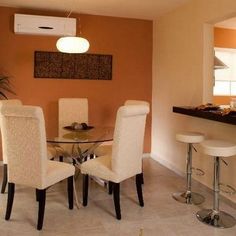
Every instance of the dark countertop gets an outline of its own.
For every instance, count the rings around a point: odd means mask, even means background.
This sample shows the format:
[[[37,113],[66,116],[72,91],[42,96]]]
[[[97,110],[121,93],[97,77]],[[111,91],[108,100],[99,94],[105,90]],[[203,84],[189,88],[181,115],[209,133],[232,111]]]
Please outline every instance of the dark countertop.
[[[219,112],[212,110],[213,111],[196,110],[194,107],[182,106],[181,107],[173,106],[173,112],[190,116],[197,117],[210,120],[216,121],[224,123],[236,125],[236,114],[230,114],[222,116]]]

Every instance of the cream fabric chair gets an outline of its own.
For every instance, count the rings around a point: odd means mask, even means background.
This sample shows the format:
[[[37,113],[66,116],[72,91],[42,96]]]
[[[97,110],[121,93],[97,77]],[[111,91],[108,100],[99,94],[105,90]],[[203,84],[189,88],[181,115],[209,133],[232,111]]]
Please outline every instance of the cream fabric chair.
[[[7,156],[8,162],[8,199],[5,219],[8,220],[10,219],[14,196],[15,184],[19,184],[31,187],[36,188],[36,196],[39,203],[37,229],[41,231],[43,224],[46,194],[46,189],[50,186],[64,179],[68,178],[68,191],[69,209],[73,209],[73,177],[75,170],[74,166],[69,164],[52,161],[47,159],[47,148],[44,117],[42,109],[40,107],[26,106],[2,106],[1,111],[2,117],[1,122],[3,153]]]
[[[5,191],[7,183],[7,157],[6,155],[2,155],[3,161],[3,180],[2,182],[1,193],[5,193]],[[22,104],[21,100],[17,99],[9,99],[7,100],[0,100],[0,110],[3,105],[6,106],[21,106]],[[50,159],[54,158],[57,154],[57,150],[54,148],[50,146],[48,146],[47,149],[47,153],[48,159]]]
[[[88,123],[88,99],[86,98],[60,98],[59,101],[59,118],[58,116],[59,122],[58,126],[59,125],[58,129],[59,133],[59,136],[63,135],[67,132],[62,128],[69,125],[74,122],[83,123]]]
[[[70,125],[74,122],[80,123],[84,123],[88,124],[88,99],[86,98],[60,98],[58,104],[58,134],[59,136],[63,136],[67,131],[62,128],[69,125]],[[71,156],[72,152],[72,145],[68,144],[62,144],[64,145],[59,145],[62,147],[63,151],[60,156],[60,159],[62,162],[63,156]],[[79,145],[82,150],[82,151],[86,149],[88,145]],[[73,148],[74,151],[77,148]]]
[[[148,102],[147,101],[137,100],[126,100],[124,104],[125,106],[130,105],[145,105],[149,107],[150,109],[150,106]]]
[[[103,145],[101,145],[97,147],[94,151],[95,156],[102,156],[107,154],[111,154],[112,150],[112,145],[110,144],[106,144],[106,143]],[[140,100],[126,100],[124,104],[125,106],[132,105],[146,105],[150,110],[150,106],[148,102]]]
[[[4,155],[2,155],[3,161],[3,178],[1,190],[1,193],[5,193],[6,186],[7,182],[7,157]],[[0,100],[0,110],[3,105],[7,105],[10,106],[8,105],[18,106],[22,105],[22,102],[20,100],[16,99],[10,99],[6,100]]]
[[[102,156],[108,154],[109,156],[112,152],[112,145],[103,144],[105,145],[101,145],[97,147],[94,151],[95,156]],[[148,102],[147,101],[139,100],[126,100],[124,104],[125,106],[136,105],[144,105],[148,107],[150,110],[150,106]],[[142,173],[142,183],[144,183],[144,178]],[[109,185],[109,192],[111,195],[111,188]]]
[[[146,117],[149,111],[149,107],[144,105],[134,105],[132,106],[123,106],[119,108],[117,114],[111,155],[106,155],[89,160],[81,165],[81,172],[83,175],[83,205],[87,206],[88,190],[88,175],[95,176],[110,182],[113,187],[113,192],[116,215],[116,219],[121,219],[119,196],[119,183],[131,177],[136,176],[136,182],[137,190],[140,206],[144,206],[143,200],[141,183],[142,165],[143,146]]]

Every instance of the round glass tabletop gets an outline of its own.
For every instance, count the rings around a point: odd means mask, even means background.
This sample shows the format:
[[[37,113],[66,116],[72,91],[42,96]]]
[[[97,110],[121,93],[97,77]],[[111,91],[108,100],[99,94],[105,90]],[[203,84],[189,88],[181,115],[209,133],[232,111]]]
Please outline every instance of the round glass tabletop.
[[[113,139],[113,134],[114,128],[112,127],[93,127],[93,128],[85,130],[71,130],[65,129],[63,130],[63,134],[57,136],[47,137],[47,142],[50,143],[68,143],[73,144],[78,143],[94,143],[112,141]]]

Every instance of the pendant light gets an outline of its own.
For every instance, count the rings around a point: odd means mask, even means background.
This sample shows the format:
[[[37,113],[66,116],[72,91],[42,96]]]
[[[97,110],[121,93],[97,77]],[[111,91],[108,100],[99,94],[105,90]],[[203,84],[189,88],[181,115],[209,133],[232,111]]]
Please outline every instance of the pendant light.
[[[81,37],[71,36],[64,36],[66,37],[62,37],[57,40],[56,46],[59,51],[65,53],[85,53],[89,48],[89,43],[87,39]]]
[[[88,51],[90,45],[88,40],[82,37],[72,36],[63,36],[57,40],[56,46],[59,51],[65,53],[84,53]],[[81,30],[80,17],[79,20],[79,35],[81,35]],[[69,17],[72,11],[68,14],[67,18],[68,17]]]

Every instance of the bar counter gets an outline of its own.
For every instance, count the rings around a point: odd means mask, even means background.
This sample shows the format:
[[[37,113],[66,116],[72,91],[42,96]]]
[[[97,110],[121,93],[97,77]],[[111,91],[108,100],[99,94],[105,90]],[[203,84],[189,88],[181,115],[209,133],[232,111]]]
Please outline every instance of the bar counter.
[[[198,110],[194,107],[186,106],[173,106],[173,112],[190,116],[197,117],[210,120],[216,121],[229,124],[236,125],[236,113],[234,114],[222,115],[216,110],[207,110],[209,111],[203,110]]]

